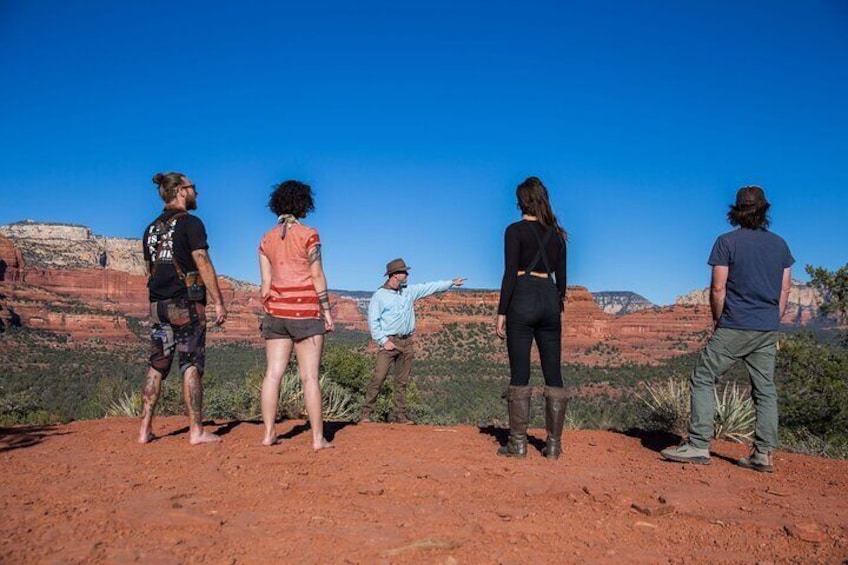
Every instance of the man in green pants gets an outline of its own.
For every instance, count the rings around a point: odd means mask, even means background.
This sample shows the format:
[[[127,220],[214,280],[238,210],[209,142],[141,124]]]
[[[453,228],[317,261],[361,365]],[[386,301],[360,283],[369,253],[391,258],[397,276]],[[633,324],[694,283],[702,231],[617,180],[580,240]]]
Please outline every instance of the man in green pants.
[[[731,205],[727,216],[730,224],[740,228],[720,236],[715,243],[708,261],[712,268],[710,302],[713,318],[716,324],[714,333],[699,358],[690,378],[691,412],[688,440],[676,447],[670,447],[660,452],[665,459],[685,463],[710,464],[709,445],[714,433],[714,391],[716,382],[740,359],[745,363],[751,382],[756,414],[754,445],[750,455],[737,461],[740,466],[764,472],[774,472],[773,451],[777,445],[778,423],[777,396],[774,380],[774,371],[779,323],[786,308],[794,260],[786,243],[781,237],[767,230],[769,223],[767,213],[770,207],[763,190],[757,186],[746,186],[738,190],[735,204]]]

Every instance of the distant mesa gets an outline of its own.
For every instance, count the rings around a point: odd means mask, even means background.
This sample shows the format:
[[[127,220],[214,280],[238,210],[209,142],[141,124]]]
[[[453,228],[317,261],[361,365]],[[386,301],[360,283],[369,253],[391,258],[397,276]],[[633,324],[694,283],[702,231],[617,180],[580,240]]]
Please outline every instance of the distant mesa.
[[[13,240],[20,251],[28,269],[67,269],[106,268],[126,273],[142,275],[145,271],[140,239],[106,237],[94,235],[88,227],[78,225],[51,223],[40,223],[28,220],[12,224],[0,226],[0,235]]]
[[[630,314],[655,307],[654,304],[642,296],[632,291],[601,291],[591,293],[596,304],[607,314],[620,315]]]

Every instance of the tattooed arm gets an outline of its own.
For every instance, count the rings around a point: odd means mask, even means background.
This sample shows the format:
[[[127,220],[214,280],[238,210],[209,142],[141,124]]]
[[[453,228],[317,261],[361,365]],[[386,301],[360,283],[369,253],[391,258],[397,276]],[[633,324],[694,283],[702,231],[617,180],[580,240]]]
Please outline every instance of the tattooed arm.
[[[197,249],[192,252],[192,256],[196,264],[205,286],[211,296],[216,312],[216,318],[215,323],[219,325],[225,323],[227,312],[218,282],[216,272],[206,249]]]
[[[319,301],[324,317],[325,329],[328,331],[334,331],[334,323],[330,309],[329,299],[327,291],[327,283],[322,264],[321,255],[321,244],[315,244],[309,249],[308,253],[310,264],[310,272],[314,288],[318,295]]]

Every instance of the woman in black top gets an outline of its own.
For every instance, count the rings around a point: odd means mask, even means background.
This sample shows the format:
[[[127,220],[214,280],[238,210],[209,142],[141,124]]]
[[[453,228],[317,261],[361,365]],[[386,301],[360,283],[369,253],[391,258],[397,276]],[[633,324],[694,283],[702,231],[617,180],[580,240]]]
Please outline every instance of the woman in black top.
[[[522,213],[522,220],[507,227],[505,234],[505,269],[502,282],[496,327],[497,336],[506,339],[510,365],[511,379],[507,394],[510,434],[508,443],[497,451],[499,455],[514,457],[526,457],[531,392],[529,384],[531,347],[534,338],[538,347],[545,384],[547,444],[542,453],[549,459],[557,459],[561,453],[561,438],[566,400],[561,373],[561,318],[566,292],[566,234],[553,213],[546,188],[538,178],[530,177],[516,187],[518,206]]]

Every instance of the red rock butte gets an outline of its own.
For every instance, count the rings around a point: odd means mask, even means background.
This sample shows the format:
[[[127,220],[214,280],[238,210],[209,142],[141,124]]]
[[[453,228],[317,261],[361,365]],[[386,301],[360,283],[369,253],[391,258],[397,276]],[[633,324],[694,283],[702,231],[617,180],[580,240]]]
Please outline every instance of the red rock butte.
[[[129,319],[147,319],[148,300],[140,240],[99,237],[83,226],[24,222],[0,227],[0,324],[14,324],[69,334],[73,340],[98,339],[123,341],[133,337]],[[709,333],[711,321],[706,290],[693,291],[671,306],[649,308],[619,316],[602,311],[586,287],[570,286],[563,318],[564,361],[595,365],[619,365],[625,363],[652,363],[700,348]],[[464,290],[445,293],[422,300],[417,307],[417,332],[423,344],[439,338],[449,324],[478,329],[488,337],[492,357],[504,360],[505,352],[492,333],[498,298],[497,291]],[[226,325],[209,333],[210,342],[245,342],[261,345],[258,327],[262,309],[257,286],[221,276],[219,280],[230,314]],[[367,332],[367,321],[361,300],[331,291],[331,304],[338,327]],[[805,324],[817,315],[821,297],[803,285],[795,285],[784,322]]]

